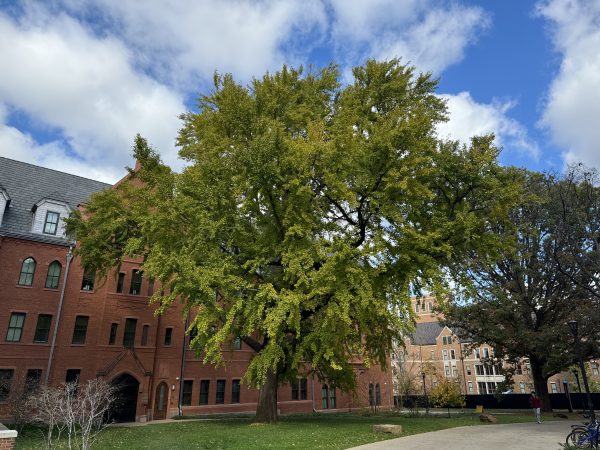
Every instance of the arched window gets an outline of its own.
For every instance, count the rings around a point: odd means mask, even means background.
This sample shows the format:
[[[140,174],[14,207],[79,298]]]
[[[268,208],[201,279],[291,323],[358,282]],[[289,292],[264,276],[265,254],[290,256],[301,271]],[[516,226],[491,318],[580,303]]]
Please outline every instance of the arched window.
[[[374,405],[374,387],[373,383],[369,383],[369,405],[372,406]]]
[[[378,382],[375,387],[375,402],[376,406],[380,406],[381,404],[381,400],[380,385]]]
[[[45,285],[46,288],[55,289],[58,287],[61,270],[62,266],[58,261],[53,261],[49,266],[46,280]]]
[[[322,409],[326,409],[328,408],[328,404],[329,390],[327,384],[323,384],[322,387]]]
[[[19,278],[18,284],[22,286],[31,286],[33,282],[34,272],[35,274],[36,261],[32,257],[28,257],[28,258],[24,260],[22,266]]]
[[[329,408],[335,409],[336,407],[336,390],[335,386],[332,386],[330,389],[330,394],[329,398],[330,398],[329,404]]]

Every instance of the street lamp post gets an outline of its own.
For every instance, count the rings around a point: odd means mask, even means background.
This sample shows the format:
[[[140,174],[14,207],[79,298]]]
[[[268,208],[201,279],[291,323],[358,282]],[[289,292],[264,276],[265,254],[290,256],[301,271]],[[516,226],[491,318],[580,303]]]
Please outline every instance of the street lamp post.
[[[426,405],[426,414],[430,413],[429,412],[429,406],[427,393],[426,386],[425,376],[426,377],[424,370],[423,372],[422,370],[421,374],[423,382],[423,386],[425,399]]]
[[[586,373],[582,355],[581,350],[580,339],[578,333],[578,322],[574,320],[568,322],[569,326],[574,337],[576,353],[579,361],[579,366],[582,376],[584,384],[588,406],[590,414],[590,422],[593,423],[595,422],[595,415],[594,408],[591,397]]]

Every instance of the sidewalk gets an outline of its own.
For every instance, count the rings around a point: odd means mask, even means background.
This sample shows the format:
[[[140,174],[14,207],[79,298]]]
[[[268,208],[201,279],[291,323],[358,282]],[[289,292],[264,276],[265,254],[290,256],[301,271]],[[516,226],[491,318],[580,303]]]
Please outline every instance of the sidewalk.
[[[497,449],[506,450],[559,450],[559,443],[565,443],[565,439],[575,421],[561,420],[563,421],[549,421],[541,424],[531,423],[524,423],[474,426],[460,427],[392,439],[364,445],[351,449],[353,450],[400,450],[404,449],[435,450],[493,450]]]

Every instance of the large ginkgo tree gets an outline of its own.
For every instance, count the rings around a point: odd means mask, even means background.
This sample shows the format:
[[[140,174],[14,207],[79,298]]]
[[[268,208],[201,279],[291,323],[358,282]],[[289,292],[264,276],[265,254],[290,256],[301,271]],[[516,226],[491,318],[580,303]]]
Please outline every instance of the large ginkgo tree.
[[[492,135],[474,138],[469,146],[436,139],[436,125],[448,118],[444,101],[435,94],[436,81],[394,60],[383,62],[370,61],[353,70],[354,80],[345,86],[335,65],[316,71],[285,68],[244,85],[236,82],[231,75],[215,75],[213,92],[200,98],[197,110],[182,115],[183,125],[178,138],[181,156],[188,164],[180,174],[168,169],[142,137],[137,137],[133,152],[141,167],[116,188],[92,196],[83,214],[77,213],[68,222],[68,229],[77,239],[83,264],[106,276],[126,256],[141,257],[144,274],[163,283],[152,298],[162,311],[178,300],[191,315],[192,346],[203,353],[205,363],[220,364],[229,342],[239,336],[255,352],[243,381],[260,389],[256,420],[268,422],[277,420],[277,386],[307,370],[347,391],[355,387],[354,361],[385,366],[394,339],[411,329],[410,295],[413,288],[443,285],[445,268],[471,251],[494,251],[500,243],[488,232],[490,223],[504,218],[516,191],[498,164]]]

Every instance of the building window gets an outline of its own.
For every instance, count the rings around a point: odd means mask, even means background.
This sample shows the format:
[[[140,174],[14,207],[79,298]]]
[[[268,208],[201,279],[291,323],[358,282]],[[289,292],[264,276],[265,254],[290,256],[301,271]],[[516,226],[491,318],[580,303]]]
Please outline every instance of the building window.
[[[53,261],[49,266],[45,283],[45,288],[53,289],[57,288],[59,284],[59,280],[62,266],[58,261]]]
[[[41,379],[42,369],[28,369],[26,373],[25,388],[26,392],[32,392],[36,390],[39,386]]]
[[[375,401],[377,406],[380,406],[381,404],[381,398],[380,385],[378,382],[375,386]]]
[[[52,315],[44,314],[40,314],[38,317],[33,341],[36,343],[46,343],[48,340],[51,323]]]
[[[79,369],[67,369],[65,381],[67,383],[78,383],[80,378],[80,374],[81,370]]]
[[[72,340],[72,344],[85,344],[87,329],[89,318],[88,316],[76,316],[75,325]]]
[[[225,394],[226,380],[217,380],[216,395],[216,404],[224,404],[225,402]]]
[[[298,380],[295,380],[295,381],[292,385],[291,399],[294,400],[298,400],[299,398],[299,393],[298,386],[299,388]]]
[[[123,293],[125,277],[125,273],[120,272],[118,275],[116,291],[118,293]]]
[[[232,392],[231,403],[240,403],[240,380],[232,380]]]
[[[522,393],[526,393],[526,387],[524,382],[520,382],[519,385],[521,394]]]
[[[468,391],[469,393],[473,393],[474,389],[473,382],[469,381],[468,384]]]
[[[456,359],[455,355],[455,351],[456,350],[452,349],[450,351],[450,358],[451,360],[455,360]]]
[[[599,367],[598,363],[594,362],[591,362],[591,370],[593,375],[599,375]]]
[[[430,359],[433,360],[435,359],[435,354],[434,350],[431,350],[430,353]]]
[[[447,349],[443,349],[443,360],[448,360],[448,351]]]
[[[369,383],[369,405],[372,406],[374,405],[374,387],[373,383]]]
[[[335,386],[332,386],[330,389],[329,404],[329,408],[334,409],[336,408],[336,390]],[[378,384],[377,387],[379,386]]]
[[[142,333],[141,344],[143,346],[147,346],[149,331],[149,325],[143,325]]]
[[[480,349],[478,348],[477,347],[474,351],[475,360],[476,359],[480,359]]]
[[[199,404],[202,405],[208,405],[209,393],[210,380],[201,380],[200,383],[200,393]]]
[[[12,313],[10,319],[6,339],[7,342],[20,342],[24,325],[24,322],[26,315],[25,313]]]
[[[433,303],[431,302],[428,303],[428,308],[431,313],[433,310]]]
[[[476,375],[484,376],[484,369],[483,365],[479,364],[476,364],[475,367],[476,371]]]
[[[60,215],[59,213],[51,211],[47,211],[43,229],[43,233],[48,234],[56,235],[57,232]]]
[[[32,257],[28,257],[23,261],[18,282],[18,285],[25,286],[31,286],[33,282],[34,275],[36,266],[36,261]]]
[[[453,377],[457,377],[458,375],[457,367],[456,366],[452,366],[452,375]]]
[[[445,375],[447,378],[450,377],[450,367],[447,365],[444,366],[445,374]]]
[[[557,386],[558,385],[554,382],[552,382],[550,383],[551,389],[551,393],[558,393]]]
[[[325,384],[323,384],[322,387],[322,409],[326,409],[328,408],[329,392],[328,386]],[[371,383],[370,387],[370,389],[372,385]]]
[[[123,340],[123,347],[133,347],[135,343],[135,337],[137,325],[137,319],[127,318],[125,322],[125,326]]]
[[[148,290],[147,294],[148,296],[152,296],[154,292],[154,282],[155,282],[153,278],[150,278],[148,282]]]
[[[418,313],[419,313],[420,307],[418,306],[420,306],[418,302],[416,302],[415,305],[415,312]]]
[[[488,382],[487,384],[488,392],[489,394],[493,394],[496,390],[496,383],[494,382]]]
[[[109,339],[109,345],[113,345],[116,343],[116,339],[118,328],[118,323],[112,323],[111,325]]]
[[[83,275],[82,282],[81,290],[86,291],[93,291],[94,289],[95,275],[95,269],[91,268],[86,268]]]
[[[142,273],[141,271],[137,269],[133,269],[132,271],[132,275],[130,289],[130,294],[135,295],[140,295],[141,290],[142,278]]]
[[[168,346],[171,345],[172,341],[172,336],[173,328],[171,327],[169,327],[165,329],[165,332],[164,345]]]
[[[486,394],[487,392],[486,387],[486,383],[484,382],[478,382],[478,386],[479,394]]]
[[[467,375],[471,375],[471,367],[470,365],[466,365],[466,369]]]
[[[13,377],[14,373],[14,369],[0,369],[0,401],[5,401],[9,396],[12,384]]]
[[[194,380],[184,380],[183,382],[182,399],[182,405],[185,406],[190,406],[192,403],[193,381]]]
[[[489,358],[489,349],[486,347],[484,347],[484,358]]]
[[[306,400],[307,398],[307,380],[306,378],[302,378],[301,380],[300,378],[300,399],[302,400]]]
[[[236,337],[233,342],[233,350],[241,350],[241,344],[242,342],[240,337]]]

